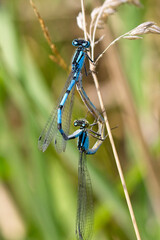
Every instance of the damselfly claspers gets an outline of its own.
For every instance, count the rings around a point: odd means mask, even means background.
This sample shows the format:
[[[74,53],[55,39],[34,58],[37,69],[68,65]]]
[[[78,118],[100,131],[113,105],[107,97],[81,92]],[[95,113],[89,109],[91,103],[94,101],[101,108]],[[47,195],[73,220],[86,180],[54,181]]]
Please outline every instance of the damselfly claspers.
[[[74,122],[74,126],[77,127],[81,127],[71,135],[68,136],[68,140],[75,139],[73,138],[78,138],[77,146],[79,151],[79,155],[78,174],[78,197],[77,208],[76,229],[76,235],[78,240],[87,240],[91,239],[93,230],[93,221],[94,219],[93,208],[92,189],[90,177],[87,168],[86,155],[88,155],[95,154],[105,139],[107,137],[102,138],[101,134],[97,133],[98,132],[93,131],[91,127],[97,124],[96,122],[92,124],[89,124],[87,120],[83,119],[79,119],[81,120],[75,120]],[[89,135],[97,139],[96,143],[94,145],[90,150],[89,147]]]
[[[67,81],[63,90],[57,106],[52,112],[39,138],[38,142],[38,146],[40,150],[45,151],[52,140],[54,138],[55,147],[58,152],[65,151],[66,141],[68,137],[70,126],[74,94],[75,86],[76,84],[82,99],[86,105],[88,109],[94,116],[96,120],[99,120],[99,129],[100,127],[99,133],[101,129],[104,122],[103,118],[95,107],[89,99],[87,95],[82,87],[82,73],[81,75],[82,68],[84,65],[86,55],[89,60],[93,62],[87,54],[87,50],[90,46],[90,42],[82,39],[76,39],[72,41],[72,46],[78,47],[73,57],[72,62],[72,69]]]

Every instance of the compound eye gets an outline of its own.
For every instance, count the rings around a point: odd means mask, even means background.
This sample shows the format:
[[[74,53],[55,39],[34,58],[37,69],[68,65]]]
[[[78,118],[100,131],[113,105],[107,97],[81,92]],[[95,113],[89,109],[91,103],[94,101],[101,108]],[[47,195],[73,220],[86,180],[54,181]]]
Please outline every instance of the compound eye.
[[[76,123],[75,121],[74,126],[77,126],[77,122]]]
[[[82,123],[82,127],[85,127],[85,123]]]
[[[90,46],[90,42],[88,41],[84,41],[86,42],[82,43],[82,46],[86,48],[89,48]]]
[[[73,47],[74,46],[78,46],[79,44],[78,40],[76,39],[75,38],[72,42]]]

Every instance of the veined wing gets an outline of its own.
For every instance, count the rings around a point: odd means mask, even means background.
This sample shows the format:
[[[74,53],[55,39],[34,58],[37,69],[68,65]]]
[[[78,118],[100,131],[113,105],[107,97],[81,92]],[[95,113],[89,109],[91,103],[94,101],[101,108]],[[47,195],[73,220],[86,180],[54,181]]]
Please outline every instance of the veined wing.
[[[75,84],[72,89],[72,90],[68,96],[68,97],[62,110],[62,128],[67,136],[69,135],[70,126],[71,122],[71,118],[72,114],[73,104],[75,89]],[[65,151],[66,147],[66,145],[67,141],[63,138],[59,131],[57,131],[57,133],[55,137],[55,147],[57,152]]]
[[[93,212],[93,206],[92,189],[90,177],[87,168],[86,157],[86,153],[84,152],[80,152],[80,156],[78,168],[78,196],[77,211],[76,228],[76,232],[77,240],[87,240],[91,239],[93,230],[93,217],[94,213]]]
[[[58,152],[64,151],[65,150],[64,145],[66,144],[61,145],[61,148],[60,145],[60,141],[61,143],[63,139],[57,128],[57,113],[58,107],[68,87],[69,86],[72,79],[73,75],[71,72],[68,78],[58,101],[57,107],[52,111],[48,120],[39,138],[38,143],[38,148],[42,151],[44,152],[47,148],[53,139],[54,137],[54,141],[57,146],[59,146],[58,148]],[[62,116],[63,116],[63,112],[65,108],[65,105],[62,112]],[[70,126],[70,124],[68,121],[68,126]]]

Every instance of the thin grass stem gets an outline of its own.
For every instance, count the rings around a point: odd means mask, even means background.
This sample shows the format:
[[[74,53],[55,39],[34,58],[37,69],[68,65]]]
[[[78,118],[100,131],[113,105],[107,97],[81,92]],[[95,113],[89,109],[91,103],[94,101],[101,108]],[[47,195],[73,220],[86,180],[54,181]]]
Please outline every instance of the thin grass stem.
[[[120,178],[124,192],[126,200],[130,214],[132,222],[135,232],[137,239],[137,240],[141,240],[140,233],[139,235],[139,230],[137,225],[134,213],[130,199],[127,188],[123,173],[120,162],[119,158],[115,145],[112,134],[111,129],[109,124],[107,114],[104,105],[98,81],[97,76],[95,73],[95,69],[94,71],[93,69],[92,74],[94,81],[98,97],[100,104],[101,110],[103,113],[104,118],[108,135],[111,145],[114,157],[117,167]],[[89,67],[93,68],[94,66],[92,65]]]
[[[117,167],[120,178],[124,192],[126,200],[131,218],[134,229],[136,236],[137,240],[141,240],[141,239],[138,227],[136,221],[134,213],[130,199],[127,188],[123,173],[120,162],[119,158],[115,145],[112,134],[111,129],[109,124],[107,114],[104,105],[102,97],[98,80],[95,70],[95,65],[91,64],[90,65],[90,70],[91,68],[92,75],[96,89],[100,105],[101,109],[101,110],[103,113],[104,118],[106,126],[113,153],[114,157]],[[93,32],[92,43],[92,59],[94,59],[94,47],[95,35],[98,22],[100,16],[101,16],[103,9],[103,4],[102,7],[98,15],[96,20],[95,25]],[[103,55],[111,45],[112,45],[122,37],[126,35],[125,33],[123,36],[121,36],[113,41],[99,56],[96,61],[97,62]],[[81,5],[83,16],[85,16],[84,4],[82,5]],[[85,17],[83,21],[85,22]],[[83,2],[83,0],[80,1]]]
[[[122,38],[128,34],[129,33],[126,33],[122,35],[117,38],[110,43],[104,50],[97,58],[95,62],[96,65],[99,60],[109,48]]]
[[[86,41],[87,39],[87,33],[86,26],[85,13],[84,2],[85,1],[81,0],[81,6],[83,19],[83,23],[84,37]]]
[[[91,55],[92,61],[94,58],[94,47],[95,43],[94,45],[95,41],[95,36],[98,24],[100,18],[103,12],[105,5],[105,0],[102,6],[96,19],[95,24],[93,29],[93,33],[91,37],[91,49],[92,47]]]

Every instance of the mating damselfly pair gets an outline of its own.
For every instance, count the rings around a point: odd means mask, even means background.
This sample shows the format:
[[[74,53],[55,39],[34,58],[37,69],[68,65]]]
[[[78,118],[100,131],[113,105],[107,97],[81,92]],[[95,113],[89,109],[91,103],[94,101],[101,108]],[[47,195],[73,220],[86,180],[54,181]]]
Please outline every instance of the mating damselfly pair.
[[[38,145],[39,149],[44,152],[50,144],[53,139],[54,143],[57,152],[65,151],[67,141],[78,137],[78,142],[77,146],[79,151],[78,178],[78,199],[76,227],[76,231],[77,239],[82,240],[87,240],[91,238],[93,227],[93,210],[92,191],[91,182],[87,168],[86,157],[87,154],[95,154],[105,138],[104,134],[104,121],[102,116],[90,100],[87,95],[83,88],[82,83],[82,71],[83,65],[86,73],[85,62],[86,56],[89,60],[89,61],[93,62],[88,55],[87,52],[90,45],[89,41],[81,39],[76,39],[71,42],[73,46],[77,47],[74,55],[72,59],[72,69],[67,80],[64,88],[58,102],[57,107],[53,110],[47,123],[39,138]],[[75,85],[83,101],[95,119],[94,124],[89,124],[86,119],[82,119],[74,121],[74,126],[80,128],[70,135],[69,134],[74,95],[75,89]],[[97,139],[96,143],[94,145],[90,150],[89,146],[89,135]],[[98,126],[98,131],[96,132],[92,130],[92,127],[97,124]]]

